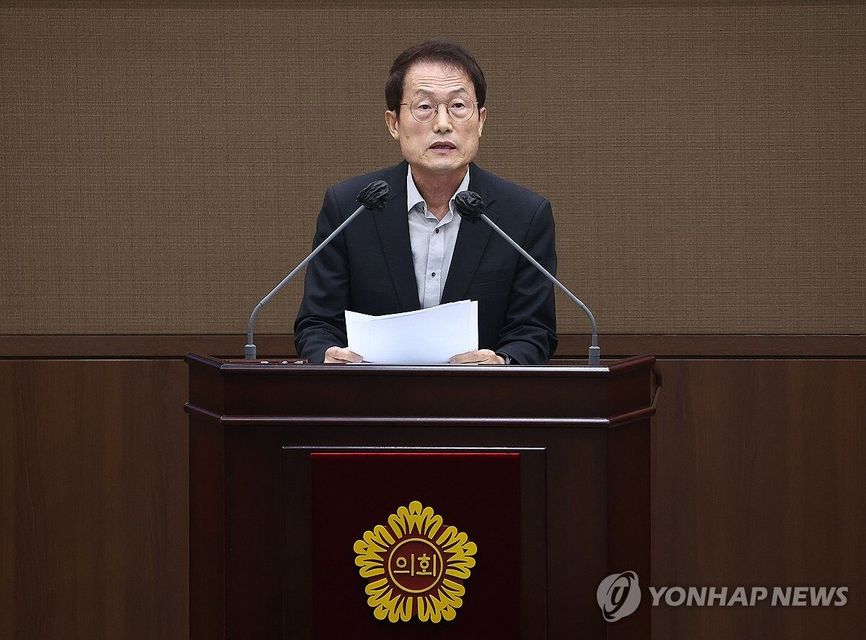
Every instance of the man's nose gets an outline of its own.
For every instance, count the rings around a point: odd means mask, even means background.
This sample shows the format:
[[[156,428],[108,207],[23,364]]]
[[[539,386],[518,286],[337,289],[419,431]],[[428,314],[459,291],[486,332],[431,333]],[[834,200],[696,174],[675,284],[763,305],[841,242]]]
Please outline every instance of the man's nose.
[[[438,133],[451,131],[453,128],[448,109],[446,104],[439,104],[437,107],[436,115],[434,119],[434,131]]]

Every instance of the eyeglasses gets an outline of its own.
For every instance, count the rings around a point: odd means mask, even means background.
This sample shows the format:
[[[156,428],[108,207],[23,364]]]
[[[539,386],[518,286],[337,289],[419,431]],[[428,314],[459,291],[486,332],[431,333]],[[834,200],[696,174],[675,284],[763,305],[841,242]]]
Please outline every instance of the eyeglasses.
[[[476,102],[469,101],[465,98],[455,98],[446,103],[437,103],[433,99],[426,97],[418,97],[410,103],[399,103],[403,106],[409,106],[412,117],[419,123],[426,123],[431,121],[438,113],[439,105],[445,105],[448,114],[452,121],[457,122],[463,122],[469,120],[475,112]]]

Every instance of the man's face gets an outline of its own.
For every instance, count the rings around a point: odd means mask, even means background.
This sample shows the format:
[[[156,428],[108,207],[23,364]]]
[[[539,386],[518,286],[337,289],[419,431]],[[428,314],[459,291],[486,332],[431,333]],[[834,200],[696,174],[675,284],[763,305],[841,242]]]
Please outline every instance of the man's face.
[[[468,120],[461,122],[455,121],[448,112],[448,106],[453,100],[462,98],[474,106],[476,99],[475,91],[471,80],[465,72],[458,68],[438,62],[418,62],[409,68],[405,76],[402,103],[399,113],[386,111],[385,120],[392,137],[399,142],[402,154],[412,167],[413,175],[448,175],[454,173],[464,174],[466,167],[476,156],[487,109],[475,107],[472,115]],[[413,116],[409,106],[415,99],[423,99],[437,111],[428,122],[418,122]]]

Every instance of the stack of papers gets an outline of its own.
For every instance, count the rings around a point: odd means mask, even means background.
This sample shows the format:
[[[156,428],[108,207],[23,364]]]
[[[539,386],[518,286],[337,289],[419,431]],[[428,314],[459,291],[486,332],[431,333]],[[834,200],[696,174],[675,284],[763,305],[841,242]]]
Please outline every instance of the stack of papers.
[[[348,348],[363,357],[365,362],[384,364],[446,364],[451,356],[478,349],[478,301],[463,300],[416,311],[379,316],[373,316],[350,311],[345,312]]]

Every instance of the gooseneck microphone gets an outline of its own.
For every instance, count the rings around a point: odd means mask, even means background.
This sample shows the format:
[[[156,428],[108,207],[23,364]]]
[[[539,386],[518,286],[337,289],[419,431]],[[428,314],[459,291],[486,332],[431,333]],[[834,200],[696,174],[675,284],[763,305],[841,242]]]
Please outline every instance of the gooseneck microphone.
[[[486,205],[479,194],[468,190],[458,193],[455,197],[455,208],[462,218],[472,223],[482,219],[496,232],[583,310],[591,324],[591,343],[588,354],[589,364],[594,365],[600,364],[601,353],[598,345],[597,328],[596,320],[590,309],[546,269],[531,256],[485,214]]]
[[[372,182],[362,189],[356,199],[361,205],[305,258],[278,284],[255,306],[249,318],[247,330],[247,342],[244,348],[245,359],[250,360],[256,359],[256,348],[253,337],[253,328],[255,320],[262,307],[266,304],[287,284],[294,278],[296,274],[336,237],[365,209],[380,211],[385,207],[390,197],[390,187],[385,181],[380,180]]]

